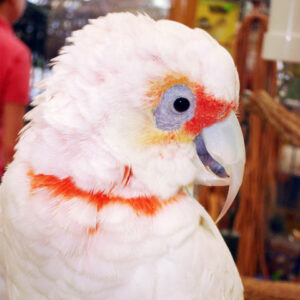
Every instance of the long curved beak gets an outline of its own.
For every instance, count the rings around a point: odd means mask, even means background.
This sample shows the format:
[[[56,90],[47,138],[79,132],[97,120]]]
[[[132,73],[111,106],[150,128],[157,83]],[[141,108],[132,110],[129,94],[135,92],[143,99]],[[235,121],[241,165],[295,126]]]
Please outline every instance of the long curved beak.
[[[231,112],[229,116],[223,121],[215,124],[207,128],[204,128],[201,134],[195,140],[198,155],[203,164],[206,169],[201,175],[200,182],[205,185],[229,185],[229,188],[225,204],[217,220],[217,222],[222,218],[229,208],[236,196],[241,185],[244,171],[245,159],[245,150],[244,141],[241,128],[234,112]]]

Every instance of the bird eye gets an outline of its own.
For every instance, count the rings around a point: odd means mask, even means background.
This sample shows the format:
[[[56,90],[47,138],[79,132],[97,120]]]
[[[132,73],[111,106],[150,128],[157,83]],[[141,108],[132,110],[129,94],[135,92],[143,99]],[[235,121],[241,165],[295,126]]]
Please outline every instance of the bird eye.
[[[173,86],[172,86],[163,93],[160,103],[156,109],[153,112],[157,128],[167,131],[176,130],[180,129],[185,123],[193,118],[196,104],[195,101],[195,96],[191,88],[184,84],[178,84]]]
[[[188,99],[183,97],[181,97],[176,99],[173,105],[175,110],[178,112],[184,112],[188,110],[190,106],[190,103]]]

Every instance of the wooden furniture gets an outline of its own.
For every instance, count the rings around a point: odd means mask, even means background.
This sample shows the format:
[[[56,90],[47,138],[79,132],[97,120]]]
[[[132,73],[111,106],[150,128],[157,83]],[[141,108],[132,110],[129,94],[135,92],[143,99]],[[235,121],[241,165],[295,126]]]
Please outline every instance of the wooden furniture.
[[[174,20],[178,22],[180,22],[190,27],[194,27],[195,17],[196,8],[197,4],[197,0],[173,0],[172,3],[170,11],[169,19]]]
[[[261,280],[257,280],[252,278],[244,277],[243,281],[245,292],[245,300],[300,300],[300,283],[280,282],[276,282]]]

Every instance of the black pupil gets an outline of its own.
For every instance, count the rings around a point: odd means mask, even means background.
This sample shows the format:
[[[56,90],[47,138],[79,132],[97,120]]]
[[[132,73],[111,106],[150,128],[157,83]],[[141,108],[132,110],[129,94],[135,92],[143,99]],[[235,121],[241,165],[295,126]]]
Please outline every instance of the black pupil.
[[[188,110],[190,106],[190,103],[188,99],[182,97],[175,99],[174,106],[175,110],[179,112],[183,112]]]

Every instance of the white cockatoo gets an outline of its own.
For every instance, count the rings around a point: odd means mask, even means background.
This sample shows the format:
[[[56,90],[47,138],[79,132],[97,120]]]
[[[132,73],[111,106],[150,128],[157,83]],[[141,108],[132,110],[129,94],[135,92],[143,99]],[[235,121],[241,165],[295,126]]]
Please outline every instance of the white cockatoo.
[[[195,182],[207,185],[230,185],[223,214],[236,195],[242,180],[245,156],[242,134],[235,114],[238,104],[239,81],[232,58],[214,39],[200,29],[191,29],[181,24],[167,20],[155,21],[147,16],[127,13],[115,13],[92,21],[81,30],[75,32],[54,62],[53,76],[43,81],[44,92],[34,100],[36,107],[26,116],[30,122],[21,133],[14,160],[8,167],[1,186],[1,235],[0,257],[6,293],[1,299],[20,300],[222,300],[243,300],[243,287],[234,262],[214,222],[200,204],[185,191],[185,187]]]

